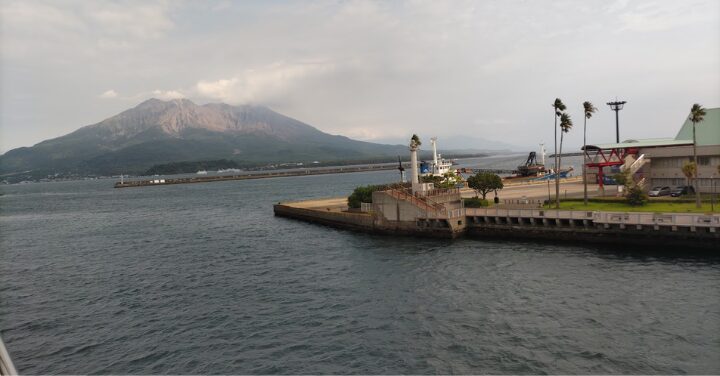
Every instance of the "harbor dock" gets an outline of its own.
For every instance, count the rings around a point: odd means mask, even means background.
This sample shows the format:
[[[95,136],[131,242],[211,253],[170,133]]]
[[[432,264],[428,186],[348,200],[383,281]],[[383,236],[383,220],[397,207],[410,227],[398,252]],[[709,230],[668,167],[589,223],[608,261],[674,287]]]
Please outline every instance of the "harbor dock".
[[[469,195],[467,190],[456,189],[435,191],[430,195],[415,195],[408,191],[394,189],[374,192],[372,203],[365,204],[359,209],[349,209],[345,197],[279,203],[273,206],[275,215],[345,229],[370,233],[427,237],[455,238],[464,236],[474,238],[506,238],[617,244],[626,244],[640,246],[677,247],[715,250],[720,248],[720,214],[586,211],[543,209],[533,200],[517,200],[517,195],[530,196],[539,188],[527,187],[518,187],[507,203],[487,208],[463,208],[461,197]],[[576,190],[576,182],[566,182],[567,189]]]

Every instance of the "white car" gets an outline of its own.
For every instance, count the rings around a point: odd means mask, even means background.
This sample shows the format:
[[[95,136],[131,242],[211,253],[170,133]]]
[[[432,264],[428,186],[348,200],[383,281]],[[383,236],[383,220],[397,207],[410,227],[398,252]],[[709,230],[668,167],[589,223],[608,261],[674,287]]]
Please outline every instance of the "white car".
[[[671,194],[671,190],[670,187],[664,186],[666,187],[655,187],[651,189],[648,193],[648,196],[653,197],[666,196]]]

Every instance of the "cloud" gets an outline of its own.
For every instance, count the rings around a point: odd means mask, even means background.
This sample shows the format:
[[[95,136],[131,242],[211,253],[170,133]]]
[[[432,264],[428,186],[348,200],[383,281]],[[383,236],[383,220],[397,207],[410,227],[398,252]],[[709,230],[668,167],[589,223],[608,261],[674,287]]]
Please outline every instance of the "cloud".
[[[720,32],[720,2],[716,0],[604,0],[527,2],[402,0],[391,2],[317,0],[310,2],[268,2],[107,1],[0,0],[0,105],[0,119],[12,146],[32,143],[75,130],[80,125],[100,120],[150,97],[169,99],[187,97],[197,102],[258,103],[327,131],[367,139],[423,134],[473,134],[530,145],[553,137],[551,119],[547,119],[549,101],[561,96],[578,120],[583,100],[602,103],[617,96],[629,102],[622,114],[623,138],[673,135],[689,104],[698,102],[714,108],[720,101]],[[588,139],[600,142],[614,139],[614,113],[601,109],[588,128]],[[582,132],[573,130],[566,138],[568,145],[582,143]],[[98,102],[87,106],[88,92]]]
[[[619,16],[622,25],[621,29],[625,31],[650,32],[664,31],[691,24],[698,23],[713,16],[707,12],[717,12],[717,7],[708,6],[703,2],[698,2],[684,1],[680,2],[665,3],[661,2],[640,3],[633,8],[622,13]]]
[[[174,90],[156,90],[152,91],[152,96],[156,98],[165,100],[185,98],[186,96],[182,93],[180,91]]]
[[[114,90],[111,89],[104,92],[100,95],[99,96],[100,98],[107,99],[114,98],[118,97],[118,93]]]
[[[195,88],[196,92],[199,96],[235,104],[242,103],[254,103],[271,102],[281,97],[294,87],[300,85],[303,80],[314,78],[332,72],[333,65],[325,62],[306,62],[302,63],[273,63],[269,65],[253,69],[249,69],[229,78],[214,80],[201,80],[196,83]]]
[[[170,16],[170,3],[160,2],[131,1],[119,3],[111,2],[79,1],[54,2],[50,1],[17,1],[9,0],[0,5],[0,25],[3,36],[3,54],[13,58],[31,58],[37,56],[45,56],[57,61],[64,61],[71,54],[79,54],[94,58],[103,52],[136,48],[150,41],[164,37],[176,27]]]
[[[238,80],[236,77],[231,79],[222,79],[214,81],[207,81],[201,80],[196,85],[197,90],[200,95],[203,96],[215,99],[226,100],[233,96],[233,92],[240,89],[236,87]]]

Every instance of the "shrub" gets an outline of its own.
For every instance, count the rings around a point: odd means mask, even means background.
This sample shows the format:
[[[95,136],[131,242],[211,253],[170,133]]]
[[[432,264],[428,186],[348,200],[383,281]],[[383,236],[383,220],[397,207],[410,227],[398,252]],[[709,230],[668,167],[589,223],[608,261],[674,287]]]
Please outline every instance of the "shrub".
[[[480,199],[479,197],[476,197],[472,198],[468,198],[463,200],[464,202],[464,206],[467,208],[472,208],[486,207],[490,206],[488,200],[484,199]]]
[[[349,208],[360,208],[362,203],[372,203],[372,193],[376,191],[388,190],[389,189],[401,189],[405,187],[405,184],[394,183],[394,184],[371,185],[363,186],[356,187],[351,195],[347,199]]]
[[[644,192],[639,186],[634,186],[629,189],[627,193],[626,198],[628,205],[633,206],[641,206],[646,204],[648,199],[647,195]]]
[[[462,182],[462,177],[458,175],[455,172],[451,171],[441,176],[429,175],[421,176],[419,180],[423,183],[433,183],[435,188],[455,188],[457,184]]]
[[[626,187],[631,183],[634,183],[631,176],[630,176],[628,171],[622,171],[613,175],[612,178],[618,185],[622,185]]]
[[[420,176],[420,182],[425,183],[433,183],[435,187],[439,187],[443,180],[443,177],[439,176],[430,175]]]
[[[356,187],[352,193],[348,198],[348,206],[351,208],[360,208],[362,202],[368,203],[372,203],[372,192],[378,190],[378,186],[367,185],[369,186],[364,186]]]

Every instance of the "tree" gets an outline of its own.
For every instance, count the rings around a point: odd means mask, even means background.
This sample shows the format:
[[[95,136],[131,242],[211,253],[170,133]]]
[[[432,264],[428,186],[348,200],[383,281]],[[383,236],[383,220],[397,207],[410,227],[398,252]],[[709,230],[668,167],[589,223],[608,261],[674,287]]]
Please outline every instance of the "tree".
[[[585,149],[587,145],[586,140],[586,128],[587,120],[591,118],[593,113],[597,112],[597,108],[589,101],[585,101],[583,104],[584,112],[584,118],[583,141],[583,167],[582,171],[583,175],[584,193],[584,205],[587,205],[588,203],[587,182],[585,166],[587,161],[585,160],[586,153]]]
[[[556,98],[553,104],[555,125],[554,126],[554,147],[555,161],[554,161],[556,172],[557,174],[558,166],[558,159],[557,136],[557,121],[566,107],[560,99]],[[556,183],[556,207],[559,208],[559,179]]]
[[[468,185],[471,188],[481,195],[483,200],[486,198],[487,193],[498,190],[503,188],[503,183],[501,178],[497,175],[492,173],[486,172],[480,172],[475,175],[471,176],[467,179]]]
[[[364,186],[356,187],[351,195],[347,199],[349,208],[360,208],[362,203],[372,203],[372,194],[375,190],[379,190],[377,186],[367,185],[369,186]]]
[[[643,206],[647,201],[647,196],[640,186],[634,185],[627,189],[626,200],[629,206]]]
[[[458,175],[453,171],[449,171],[442,176],[430,175],[422,176],[420,179],[421,182],[426,183],[433,183],[435,188],[454,188],[457,184],[462,182],[462,176]]]
[[[420,176],[420,182],[425,183],[433,183],[435,187],[439,187],[440,185],[443,181],[443,177],[439,176],[431,175]]]
[[[681,169],[687,180],[687,185],[690,186],[691,184],[691,179],[692,179],[696,176],[697,170],[696,165],[693,161],[689,161],[685,163],[684,163]]]
[[[456,187],[456,185],[463,182],[463,180],[462,176],[455,173],[455,171],[451,170],[443,175],[442,186],[444,188],[452,188]]]
[[[410,147],[413,148],[417,149],[418,147],[422,145],[422,143],[419,138],[416,134],[413,134],[410,141]]]
[[[629,174],[629,170],[621,170],[621,171],[617,173],[612,176],[613,180],[619,185],[623,185],[627,188],[629,185],[631,178]]]
[[[556,208],[560,209],[559,208],[559,194],[560,172],[561,168],[562,148],[564,134],[569,132],[573,125],[570,115],[566,113],[562,113],[560,117],[560,126],[561,132],[560,147],[559,154],[557,158],[557,169],[555,178],[556,180]]]
[[[697,159],[696,140],[696,124],[702,122],[706,113],[706,111],[700,104],[694,103],[690,111],[689,119],[693,125],[693,161],[695,165],[696,169],[695,173],[698,173],[697,169],[698,163]],[[695,196],[696,202],[696,207],[700,208],[701,206],[699,188],[697,185],[697,179],[694,179]]]
[[[631,206],[640,206],[644,205],[647,201],[647,196],[643,190],[642,187],[637,184],[631,175],[629,169],[625,169],[618,173],[613,176],[613,178],[617,183],[622,185],[625,187],[624,192],[625,192],[626,202]]]

